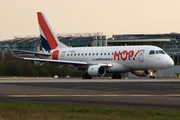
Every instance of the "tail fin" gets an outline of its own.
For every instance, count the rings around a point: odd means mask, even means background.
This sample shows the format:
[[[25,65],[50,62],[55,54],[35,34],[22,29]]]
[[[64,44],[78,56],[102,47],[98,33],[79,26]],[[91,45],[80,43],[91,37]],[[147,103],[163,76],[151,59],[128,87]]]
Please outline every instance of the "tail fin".
[[[44,14],[45,13],[39,12],[37,12],[38,19],[40,31],[41,39],[42,47],[47,51],[49,51],[53,49],[60,48],[67,48],[67,46],[60,42],[54,33]]]

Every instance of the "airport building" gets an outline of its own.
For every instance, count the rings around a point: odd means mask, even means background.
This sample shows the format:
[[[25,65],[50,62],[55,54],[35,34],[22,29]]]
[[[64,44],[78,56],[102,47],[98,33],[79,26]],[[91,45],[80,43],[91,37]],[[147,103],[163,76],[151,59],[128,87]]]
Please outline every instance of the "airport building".
[[[163,70],[159,70],[157,74],[154,76],[159,77],[176,77],[178,72],[179,74],[180,72],[180,33],[159,34],[126,34],[120,35],[122,34],[116,35],[112,35],[112,37],[110,38],[106,38],[106,36],[101,33],[71,33],[67,34],[58,34],[57,36],[59,40],[68,46],[76,47],[80,47],[101,46],[124,46],[129,45],[127,46],[138,45],[154,45],[159,47],[165,50],[165,52],[171,56],[174,61],[174,66],[171,68]],[[8,40],[0,41],[0,48],[1,52],[0,55],[2,61],[3,61],[5,52],[8,51],[8,47],[15,49],[33,51],[38,51],[42,50],[41,44],[41,40],[39,36],[35,36],[19,37],[16,36],[14,39]],[[136,77],[132,74],[130,73],[125,76],[134,77]]]

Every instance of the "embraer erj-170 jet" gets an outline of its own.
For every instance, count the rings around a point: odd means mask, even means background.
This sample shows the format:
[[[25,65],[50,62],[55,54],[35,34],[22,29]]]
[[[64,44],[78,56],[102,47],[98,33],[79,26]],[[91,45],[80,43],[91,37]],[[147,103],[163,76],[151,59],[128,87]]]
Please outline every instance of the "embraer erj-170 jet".
[[[137,76],[145,76],[150,75],[150,78],[155,78],[154,75],[158,70],[164,69],[172,67],[174,63],[170,56],[164,52],[161,48],[154,46],[125,46],[103,47],[69,47],[59,41],[52,29],[45,16],[41,11],[37,13],[39,25],[41,38],[42,42],[42,46],[45,51],[37,52],[26,51],[18,50],[13,50],[16,51],[35,54],[39,58],[18,57],[25,60],[30,60],[43,62],[39,65],[43,65],[47,63],[60,63],[60,68],[64,67],[73,66],[77,70],[84,70],[85,74],[83,75],[83,79],[90,79],[96,76],[103,76],[107,73],[113,73],[112,79],[117,79],[115,78],[121,79],[121,74],[119,73],[131,72]],[[10,50],[14,57],[17,57],[14,53]]]

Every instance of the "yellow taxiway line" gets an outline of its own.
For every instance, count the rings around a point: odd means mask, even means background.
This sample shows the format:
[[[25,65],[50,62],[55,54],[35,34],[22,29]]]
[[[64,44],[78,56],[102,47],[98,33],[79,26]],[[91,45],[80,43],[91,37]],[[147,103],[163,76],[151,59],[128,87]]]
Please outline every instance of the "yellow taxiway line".
[[[132,94],[128,95],[7,95],[5,96],[12,97],[158,97],[156,96],[163,97],[180,97],[180,94],[172,94],[158,95],[143,94]]]

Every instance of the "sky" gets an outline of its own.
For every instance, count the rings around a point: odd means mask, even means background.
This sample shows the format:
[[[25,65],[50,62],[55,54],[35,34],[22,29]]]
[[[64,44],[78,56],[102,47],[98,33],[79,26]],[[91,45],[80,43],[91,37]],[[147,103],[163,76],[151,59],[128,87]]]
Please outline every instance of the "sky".
[[[0,0],[0,41],[8,40],[16,37],[39,36],[39,27],[37,17],[37,12],[44,12],[44,13],[56,35],[57,34],[72,33],[94,33],[101,32],[108,37],[117,34],[152,34],[167,33],[176,32],[180,33],[180,0]]]

